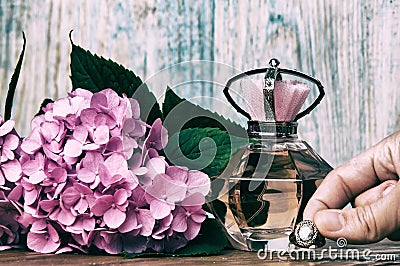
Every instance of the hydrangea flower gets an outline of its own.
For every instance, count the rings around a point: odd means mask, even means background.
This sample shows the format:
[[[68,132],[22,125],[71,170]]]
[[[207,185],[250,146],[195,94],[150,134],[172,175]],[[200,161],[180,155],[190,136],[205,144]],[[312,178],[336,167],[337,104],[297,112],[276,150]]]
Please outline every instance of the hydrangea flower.
[[[205,218],[205,213],[202,207],[210,186],[208,176],[199,171],[192,171],[184,167],[171,166],[159,153],[167,144],[168,134],[159,118],[150,126],[140,119],[140,105],[136,100],[118,96],[113,90],[107,89],[94,93],[78,88],[67,96],[47,105],[42,109],[44,113],[35,117],[31,123],[31,134],[22,142],[12,129],[14,124],[9,121],[0,123],[0,139],[1,157],[0,185],[12,182],[13,186],[0,200],[1,212],[1,199],[18,207],[22,211],[13,213],[18,226],[7,224],[0,219],[0,240],[4,240],[4,244],[9,244],[19,238],[15,232],[19,230],[27,234],[27,247],[33,250],[44,253],[60,253],[75,250],[86,252],[95,249],[114,254],[124,252],[142,252],[149,250],[160,252],[174,252],[196,237]]]
[[[20,145],[21,140],[14,128],[15,123],[13,120],[3,121],[3,117],[0,117],[0,186],[4,186],[7,182],[5,181],[14,182],[18,181],[21,177],[22,171],[21,166],[18,160],[18,152]]]
[[[20,239],[21,227],[17,220],[17,219],[21,212],[19,203],[17,201],[21,194],[20,195],[21,190],[16,189],[17,185],[22,176],[22,168],[19,159],[21,140],[14,127],[16,123],[12,120],[4,121],[0,115],[0,250],[8,249],[18,245]]]

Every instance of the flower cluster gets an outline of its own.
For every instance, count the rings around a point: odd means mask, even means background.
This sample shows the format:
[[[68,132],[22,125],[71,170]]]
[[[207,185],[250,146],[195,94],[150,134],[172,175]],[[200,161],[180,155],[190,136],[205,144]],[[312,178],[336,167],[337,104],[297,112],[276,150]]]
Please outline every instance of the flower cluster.
[[[17,135],[9,134],[14,125],[7,121],[0,127],[1,145],[1,164],[0,185],[4,185],[6,181],[12,182],[13,186],[7,194],[1,194],[0,198],[15,205],[17,210],[21,209],[17,224],[26,230],[28,248],[43,253],[72,251],[77,249],[86,252],[93,250],[103,250],[111,254],[116,254],[121,252],[138,253],[148,250],[173,252],[197,236],[202,223],[206,217],[202,206],[210,186],[208,176],[200,171],[193,171],[183,167],[169,165],[164,157],[159,154],[167,143],[168,134],[159,118],[150,126],[140,119],[140,107],[136,100],[125,97],[120,97],[110,88],[97,93],[77,89],[66,97],[46,105],[43,109],[44,113],[35,117],[31,123],[31,133],[21,144]],[[20,151],[16,157],[15,152],[20,145]],[[0,227],[4,224],[0,221]]]
[[[22,172],[21,166],[18,160],[19,158],[21,140],[14,128],[15,123],[12,119],[4,122],[2,117],[0,117],[0,250],[9,249],[19,244],[21,227],[17,221],[17,217],[19,216],[18,206],[14,204],[14,195],[10,191],[16,187],[15,182],[21,178]]]

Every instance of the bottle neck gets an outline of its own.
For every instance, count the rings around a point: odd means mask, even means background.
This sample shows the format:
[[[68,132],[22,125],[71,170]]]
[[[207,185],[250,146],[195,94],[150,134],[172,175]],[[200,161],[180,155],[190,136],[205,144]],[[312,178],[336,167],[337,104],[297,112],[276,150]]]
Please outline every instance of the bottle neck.
[[[248,123],[248,128],[247,132],[249,137],[258,139],[279,138],[297,138],[297,122],[271,122],[261,121],[250,120]]]

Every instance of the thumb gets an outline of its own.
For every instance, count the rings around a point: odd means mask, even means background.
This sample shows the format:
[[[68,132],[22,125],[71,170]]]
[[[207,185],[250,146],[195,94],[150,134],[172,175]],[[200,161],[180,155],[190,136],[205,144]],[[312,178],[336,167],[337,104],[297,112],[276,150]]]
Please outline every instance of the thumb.
[[[370,204],[351,209],[337,210],[333,209],[329,210],[322,210],[317,212],[314,217],[314,221],[318,229],[323,236],[332,239],[337,239],[341,237],[345,238],[352,243],[370,243],[379,241],[400,228],[400,209],[398,208],[400,201],[400,187],[398,183],[387,195]]]

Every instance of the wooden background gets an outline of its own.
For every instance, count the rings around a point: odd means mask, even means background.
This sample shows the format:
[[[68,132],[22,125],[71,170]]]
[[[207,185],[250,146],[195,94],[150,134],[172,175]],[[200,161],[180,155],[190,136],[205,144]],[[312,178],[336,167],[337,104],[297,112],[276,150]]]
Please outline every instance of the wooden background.
[[[335,166],[400,128],[400,87],[400,0],[360,0],[348,1],[326,0],[261,0],[253,1],[231,0],[169,1],[147,0],[134,1],[122,0],[104,0],[100,1],[74,0],[0,0],[0,105],[4,104],[7,88],[22,46],[21,31],[25,31],[27,38],[26,55],[15,99],[13,117],[17,122],[17,128],[23,137],[29,133],[29,122],[44,97],[55,98],[65,96],[71,87],[69,76],[69,55],[71,47],[68,37],[69,30],[73,29],[73,39],[75,43],[98,54],[111,58],[131,69],[145,80],[165,68],[175,63],[196,60],[208,60],[223,63],[240,70],[263,67],[271,56],[279,58],[283,67],[294,68],[310,74],[321,80],[326,88],[326,97],[318,108],[309,116],[301,120],[302,136],[328,161]],[[183,96],[204,95],[221,100],[220,89],[212,88],[196,91],[177,88],[178,93]],[[227,115],[232,112],[226,105],[216,104],[212,99],[205,104]],[[210,75],[204,67],[198,75]],[[152,88],[159,91],[164,88]]]

